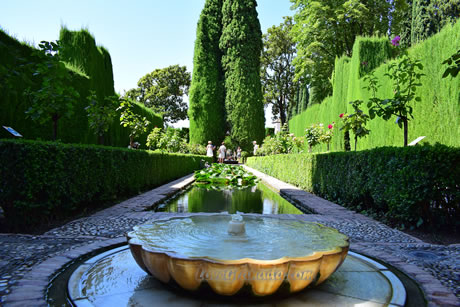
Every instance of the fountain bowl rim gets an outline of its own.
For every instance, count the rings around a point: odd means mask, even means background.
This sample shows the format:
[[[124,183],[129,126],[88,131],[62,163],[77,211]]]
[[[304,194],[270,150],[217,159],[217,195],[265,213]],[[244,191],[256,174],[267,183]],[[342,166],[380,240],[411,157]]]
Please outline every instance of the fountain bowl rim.
[[[251,264],[274,265],[278,265],[291,262],[301,262],[319,260],[324,256],[342,253],[344,249],[348,250],[350,245],[349,241],[349,237],[333,227],[326,226],[317,222],[304,221],[290,218],[259,214],[246,213],[242,216],[282,219],[294,221],[302,223],[312,224],[316,224],[326,228],[331,229],[344,236],[344,244],[327,251],[316,251],[311,254],[299,257],[290,257],[286,256],[275,259],[266,260],[251,258],[246,258],[232,259],[228,260],[215,258],[207,256],[202,256],[196,257],[184,255],[172,250],[167,251],[161,250],[155,250],[153,247],[144,245],[141,240],[136,237],[135,230],[126,233],[127,240],[129,245],[134,245],[139,246],[148,253],[158,254],[162,254],[170,258],[181,260],[194,261],[202,261],[213,264],[232,265]],[[225,213],[208,213],[204,214],[198,214],[179,216],[164,217],[157,219],[148,221],[142,224],[135,226],[134,229],[145,224],[178,219],[184,219],[199,216],[231,216],[231,214]]]

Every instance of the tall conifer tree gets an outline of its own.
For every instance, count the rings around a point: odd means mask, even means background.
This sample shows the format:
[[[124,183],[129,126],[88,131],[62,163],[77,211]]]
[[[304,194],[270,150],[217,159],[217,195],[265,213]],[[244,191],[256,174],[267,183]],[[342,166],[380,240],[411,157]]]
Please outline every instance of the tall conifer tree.
[[[262,49],[262,34],[256,10],[257,4],[255,0],[225,0],[223,4],[222,17],[222,35],[220,41],[220,48],[223,52],[222,63],[225,74],[225,87],[226,93],[225,104],[227,115],[227,119],[231,133],[231,137],[239,143],[241,147],[247,150],[251,148],[251,142],[255,140],[260,144],[264,137],[264,111],[260,77],[260,57]]]
[[[226,131],[225,112],[225,107],[224,80],[221,63],[222,54],[219,48],[219,41],[222,31],[222,4],[223,0],[206,0],[205,6],[201,13],[197,28],[197,35],[195,43],[193,76],[190,91],[189,115],[190,121],[190,143],[195,144],[205,144],[209,139],[215,144],[223,140]]]

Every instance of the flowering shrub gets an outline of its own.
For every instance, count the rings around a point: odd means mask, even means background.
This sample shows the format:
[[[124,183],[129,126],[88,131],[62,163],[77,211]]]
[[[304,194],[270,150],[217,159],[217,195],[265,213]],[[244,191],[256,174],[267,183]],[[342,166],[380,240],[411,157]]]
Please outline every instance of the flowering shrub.
[[[189,153],[193,154],[206,155],[206,148],[202,145],[196,145],[188,144],[185,139],[180,136],[180,131],[176,129],[167,129],[165,133],[162,128],[154,128],[147,138],[147,147],[151,150],[158,150],[162,152],[177,153]]]
[[[321,132],[319,140],[322,143],[327,144],[327,151],[329,151],[330,143],[332,139],[333,135],[334,128],[335,122],[332,122],[334,123],[328,125],[328,129],[327,130],[323,129],[321,129]],[[322,125],[321,127],[323,127]]]
[[[305,137],[307,142],[309,146],[309,152],[311,152],[313,147],[320,143],[320,139],[322,134],[323,129],[323,125],[322,123],[320,124],[313,124],[308,128],[306,130],[306,135]]]
[[[278,154],[297,153],[301,152],[304,144],[304,139],[301,137],[295,137],[293,133],[289,134],[288,131],[287,125],[284,125],[280,132],[273,137],[269,136],[265,138],[261,147],[257,151],[256,155],[269,155]]]

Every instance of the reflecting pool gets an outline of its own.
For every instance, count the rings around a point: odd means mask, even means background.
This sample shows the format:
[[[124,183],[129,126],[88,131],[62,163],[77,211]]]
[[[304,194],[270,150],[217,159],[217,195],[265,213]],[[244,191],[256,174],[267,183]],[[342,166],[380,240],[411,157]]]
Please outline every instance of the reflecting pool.
[[[158,212],[226,212],[233,214],[238,211],[246,213],[277,214],[300,214],[309,212],[303,212],[278,194],[262,183],[258,183],[255,187],[234,188],[213,186],[202,186],[194,185],[183,193],[172,199],[157,206],[154,210]]]

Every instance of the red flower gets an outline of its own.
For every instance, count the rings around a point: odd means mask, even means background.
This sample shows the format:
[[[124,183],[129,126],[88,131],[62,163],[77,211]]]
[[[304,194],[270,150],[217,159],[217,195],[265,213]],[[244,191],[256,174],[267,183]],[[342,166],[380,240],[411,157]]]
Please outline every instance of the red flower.
[[[344,115],[344,113],[341,113],[339,116],[341,119]]]
[[[333,127],[332,123],[331,125],[330,123],[328,126],[329,129],[332,129]]]

